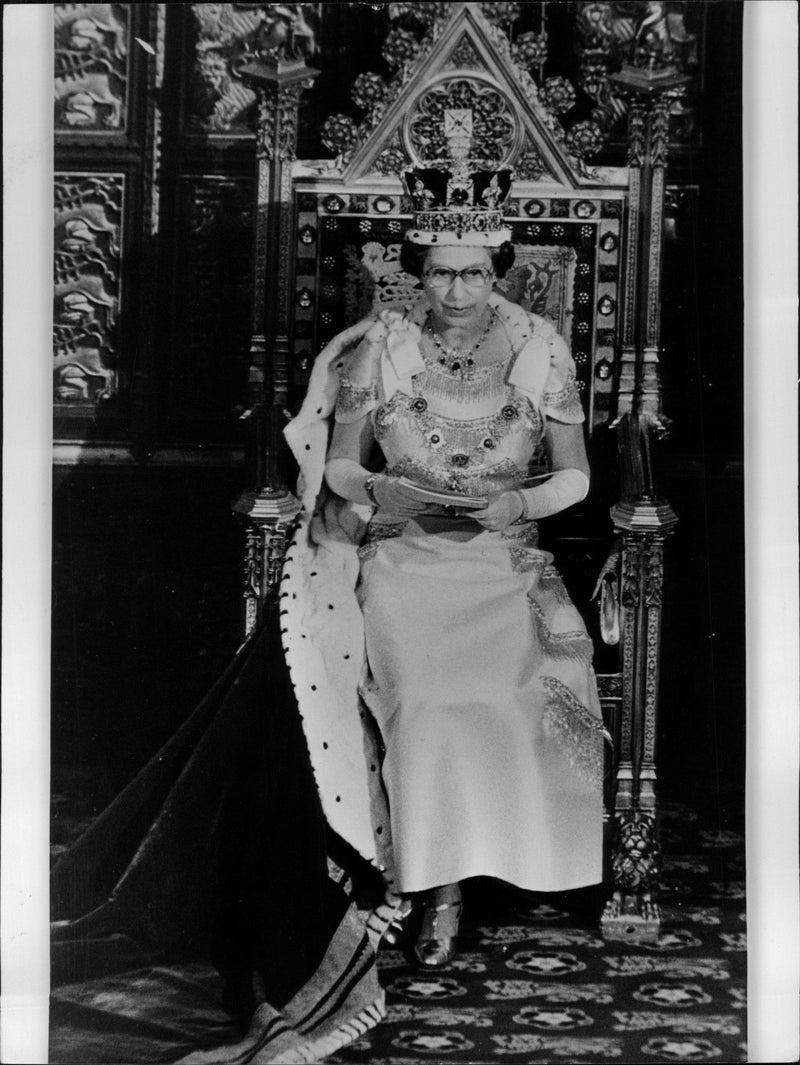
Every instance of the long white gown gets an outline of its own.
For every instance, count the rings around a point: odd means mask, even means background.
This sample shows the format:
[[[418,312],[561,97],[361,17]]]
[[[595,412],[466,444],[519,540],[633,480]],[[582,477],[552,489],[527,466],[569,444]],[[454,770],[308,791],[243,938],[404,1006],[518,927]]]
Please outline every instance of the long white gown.
[[[358,599],[363,615],[367,665],[359,692],[379,728],[385,750],[381,772],[388,799],[397,889],[409,893],[479,875],[497,877],[526,889],[550,891],[581,887],[601,880],[603,728],[591,661],[592,643],[549,555],[537,548],[537,524],[517,525],[503,534],[485,530],[471,520],[429,515],[401,523],[378,510],[373,516],[360,555]],[[545,417],[573,423],[583,420],[568,349],[548,323],[529,315],[530,327],[550,349],[550,364],[539,403],[511,383],[515,354],[510,343],[504,359],[462,377],[427,357],[386,396],[380,344],[365,342],[348,365],[335,410],[337,419],[349,422],[369,413],[390,474],[404,475],[428,487],[480,494],[520,485],[543,438]]]

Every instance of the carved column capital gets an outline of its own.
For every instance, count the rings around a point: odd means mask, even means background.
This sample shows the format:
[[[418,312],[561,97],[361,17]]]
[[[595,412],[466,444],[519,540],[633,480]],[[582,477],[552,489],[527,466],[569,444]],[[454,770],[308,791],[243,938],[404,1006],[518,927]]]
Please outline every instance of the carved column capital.
[[[629,107],[628,120],[628,166],[639,169],[644,165],[646,154],[647,130],[646,109],[641,100],[634,99]]]
[[[610,509],[610,514],[616,530],[626,534],[625,544],[637,542],[637,534],[640,541],[644,543],[644,537],[651,538],[655,533],[663,542],[663,536],[672,531],[678,520],[677,516],[668,503],[652,499],[639,502],[621,502]]]
[[[275,591],[280,579],[288,534],[301,508],[298,500],[287,489],[268,489],[246,492],[234,503],[233,512],[247,519],[244,559],[244,578],[243,591],[244,611],[243,628],[246,638],[257,628],[266,599]]]
[[[625,63],[620,72],[611,76],[609,80],[614,83],[615,89],[628,106],[629,166],[642,166],[646,163],[653,167],[662,167],[666,165],[669,137],[669,118],[670,110],[675,101],[685,95],[691,80],[690,76],[680,73],[673,65],[656,71]]]
[[[645,602],[648,607],[661,607],[663,596],[663,536],[650,534],[647,538],[647,545],[645,559]]]
[[[258,119],[256,133],[256,152],[258,160],[277,161],[285,164],[293,162],[296,157],[298,114],[301,92],[313,85],[313,77],[308,77],[289,84],[265,84],[257,86]]]
[[[649,150],[649,156],[651,167],[666,168],[669,143],[669,119],[670,109],[675,98],[683,94],[677,91],[673,91],[658,95],[651,103],[651,132]]]
[[[624,540],[622,572],[621,603],[627,609],[634,609],[640,603],[641,581],[641,557],[644,540],[642,536],[634,534],[628,534]]]

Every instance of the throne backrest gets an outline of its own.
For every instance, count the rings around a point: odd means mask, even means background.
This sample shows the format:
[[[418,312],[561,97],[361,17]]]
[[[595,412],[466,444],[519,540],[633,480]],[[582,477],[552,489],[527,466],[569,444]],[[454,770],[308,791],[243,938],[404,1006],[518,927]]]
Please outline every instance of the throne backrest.
[[[503,211],[517,251],[516,264],[496,287],[508,298],[552,321],[571,347],[590,432],[611,418],[615,384],[615,358],[621,343],[622,272],[628,192],[628,168],[588,168],[574,139],[569,141],[555,113],[554,93],[543,94],[552,104],[548,111],[528,71],[513,59],[506,37],[482,15],[479,4],[463,5],[400,72],[358,127],[343,115],[330,120],[329,142],[341,150],[336,161],[297,161],[293,174],[296,237],[290,387],[296,399],[303,395],[314,356],[333,335],[383,305],[412,302],[422,294],[418,283],[399,268],[399,248],[412,218],[412,206],[399,177],[404,170],[442,156],[445,112],[469,111],[472,121],[472,154],[498,166],[511,167],[516,177]]]

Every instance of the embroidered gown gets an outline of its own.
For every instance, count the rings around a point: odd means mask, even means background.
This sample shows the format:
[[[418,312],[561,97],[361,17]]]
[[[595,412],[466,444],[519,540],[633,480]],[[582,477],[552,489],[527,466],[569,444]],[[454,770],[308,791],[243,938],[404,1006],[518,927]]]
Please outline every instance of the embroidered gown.
[[[359,692],[379,728],[385,751],[381,772],[389,807],[396,887],[409,893],[479,875],[496,877],[530,890],[565,890],[601,881],[603,726],[591,662],[592,644],[550,556],[537,548],[537,524],[532,522],[498,533],[439,511],[402,521],[379,509],[372,516],[360,555],[360,576],[356,592],[363,616],[367,660]],[[354,421],[368,413],[389,474],[405,476],[426,487],[483,495],[520,486],[541,447],[546,417],[573,424],[584,420],[574,380],[574,365],[563,341],[544,319],[528,319],[551,355],[540,403],[508,382],[515,356],[509,343],[506,358],[461,376],[438,364],[429,353],[416,374],[401,380],[387,399],[381,366],[387,355],[378,343],[364,341],[345,370],[336,408],[337,421]]]

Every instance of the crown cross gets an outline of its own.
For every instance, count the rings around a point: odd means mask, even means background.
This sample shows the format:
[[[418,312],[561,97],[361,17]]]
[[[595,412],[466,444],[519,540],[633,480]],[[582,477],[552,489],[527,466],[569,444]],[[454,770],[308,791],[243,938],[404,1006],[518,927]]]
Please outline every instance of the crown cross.
[[[453,160],[468,158],[473,133],[472,110],[465,107],[465,109],[445,109],[444,114],[444,135],[448,145],[448,152]]]

